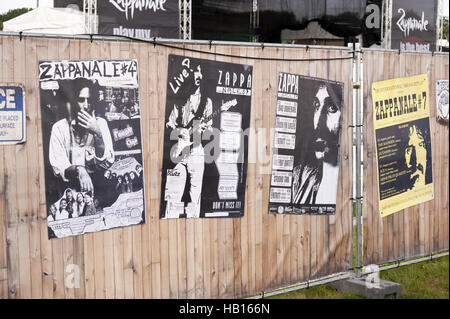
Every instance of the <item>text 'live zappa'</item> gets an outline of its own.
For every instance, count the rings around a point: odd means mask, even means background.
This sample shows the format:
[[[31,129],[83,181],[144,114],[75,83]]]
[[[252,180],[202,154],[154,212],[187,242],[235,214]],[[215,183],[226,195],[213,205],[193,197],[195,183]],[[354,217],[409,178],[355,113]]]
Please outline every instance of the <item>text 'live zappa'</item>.
[[[335,214],[339,169],[339,156],[343,101],[343,83],[308,77],[295,74],[279,73],[275,123],[269,207],[269,213],[280,214]]]
[[[40,95],[41,105],[46,197],[48,214],[47,218],[49,238],[58,238],[145,223],[145,212],[140,101],[138,86],[138,69],[137,60],[85,60],[83,61],[58,61],[40,62],[39,67]]]
[[[252,66],[206,60],[174,55],[169,55],[164,141],[160,214],[160,218],[181,218],[242,217],[244,213],[248,149],[248,139],[245,135],[249,128],[252,86]]]

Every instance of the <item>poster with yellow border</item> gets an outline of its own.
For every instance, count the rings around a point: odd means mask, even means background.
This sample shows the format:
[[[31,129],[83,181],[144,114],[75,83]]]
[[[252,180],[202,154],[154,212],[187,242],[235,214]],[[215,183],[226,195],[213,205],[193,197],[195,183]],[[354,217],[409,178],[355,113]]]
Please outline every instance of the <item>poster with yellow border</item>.
[[[431,148],[429,92],[427,74],[388,80],[372,83],[372,90],[374,130],[377,169],[378,197],[380,214],[384,217],[404,209],[433,199],[434,195]]]

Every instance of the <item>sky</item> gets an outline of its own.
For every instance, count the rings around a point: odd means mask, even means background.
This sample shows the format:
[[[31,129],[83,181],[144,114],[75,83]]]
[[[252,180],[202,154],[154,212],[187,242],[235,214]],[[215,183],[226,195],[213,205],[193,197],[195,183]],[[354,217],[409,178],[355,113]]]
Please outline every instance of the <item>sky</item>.
[[[0,14],[1,14],[5,13],[11,9],[27,7],[28,8],[36,8],[37,6],[37,2],[39,2],[39,7],[53,7],[53,0],[0,0]]]
[[[26,7],[35,8],[37,7],[37,2],[39,2],[39,6],[42,7],[53,7],[53,0],[0,0],[0,14],[6,13],[10,9]],[[448,18],[449,14],[449,0],[443,0],[443,6],[442,11],[443,15],[447,16]]]

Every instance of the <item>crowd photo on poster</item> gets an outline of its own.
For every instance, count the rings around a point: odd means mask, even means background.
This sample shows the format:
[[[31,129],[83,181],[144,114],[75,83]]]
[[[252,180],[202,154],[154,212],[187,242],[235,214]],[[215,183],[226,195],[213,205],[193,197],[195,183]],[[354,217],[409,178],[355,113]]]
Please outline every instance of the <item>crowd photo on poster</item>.
[[[245,133],[249,129],[252,85],[252,66],[173,55],[169,55],[165,121],[160,217],[167,218],[243,217],[244,213],[248,142]]]
[[[343,83],[281,72],[279,73],[274,136],[271,181],[269,204],[269,213],[278,214],[313,214],[322,215],[335,214],[337,190],[339,174],[339,160],[340,140],[343,106]]]
[[[137,60],[87,60],[85,61],[58,61],[40,62],[39,67],[40,95],[42,122],[46,198],[48,215],[47,219],[50,239],[77,235],[114,228],[145,223],[144,192],[140,105],[139,100]]]

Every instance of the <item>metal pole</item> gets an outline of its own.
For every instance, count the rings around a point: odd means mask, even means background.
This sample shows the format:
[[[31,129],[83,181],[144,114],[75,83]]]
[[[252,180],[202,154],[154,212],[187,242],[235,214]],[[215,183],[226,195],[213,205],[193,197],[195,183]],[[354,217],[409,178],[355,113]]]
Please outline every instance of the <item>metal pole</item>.
[[[354,167],[355,173],[355,197],[356,229],[355,265],[356,271],[356,276],[359,277],[361,273],[362,261],[361,259],[362,255],[362,241],[361,212],[362,208],[361,201],[362,198],[361,183],[362,176],[361,171],[361,146],[362,138],[361,134],[362,132],[361,128],[362,124],[361,117],[361,111],[362,107],[361,98],[361,52],[360,43],[354,43],[354,64],[353,81],[352,85],[353,89],[353,98],[354,106],[353,111],[356,118],[354,127],[356,135],[355,148],[355,163]]]

